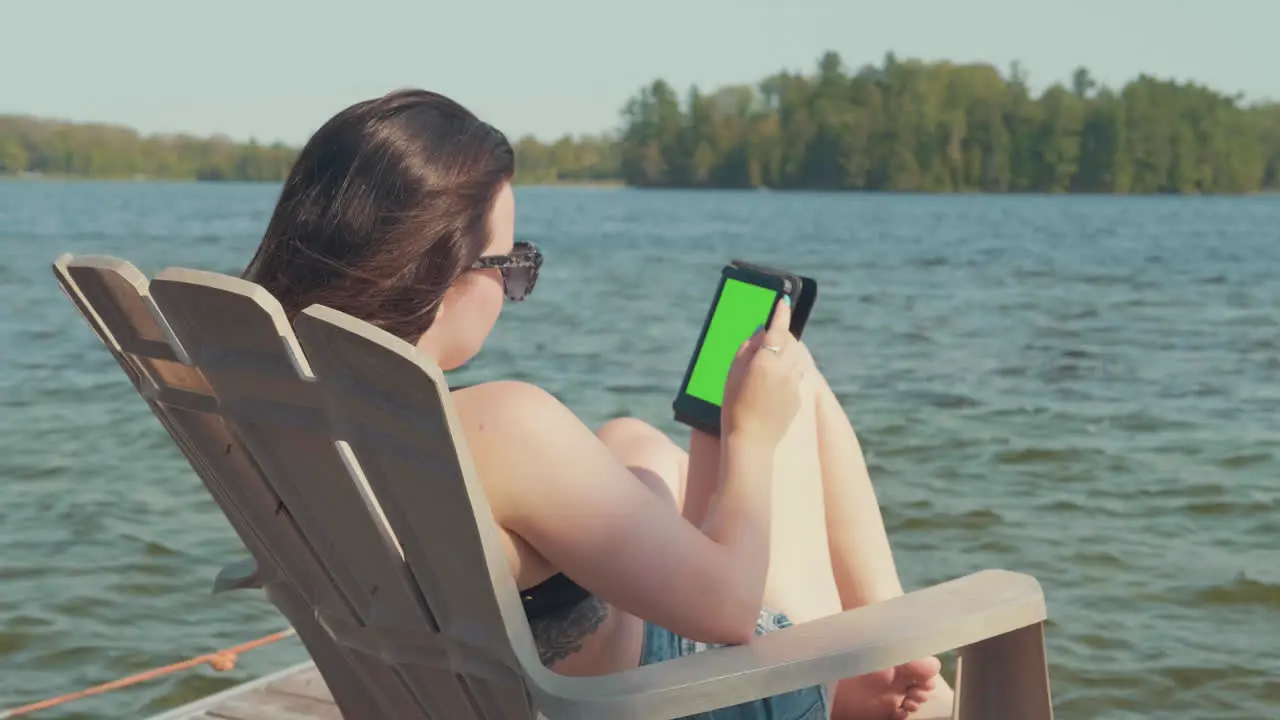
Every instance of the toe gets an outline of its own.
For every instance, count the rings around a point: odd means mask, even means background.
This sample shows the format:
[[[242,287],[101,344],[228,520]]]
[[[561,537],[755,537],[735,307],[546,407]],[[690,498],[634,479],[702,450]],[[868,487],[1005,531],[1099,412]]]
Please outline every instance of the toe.
[[[905,663],[897,668],[897,674],[895,679],[906,685],[920,685],[935,678],[941,672],[941,662],[935,657],[928,657]]]
[[[900,710],[904,710],[908,713],[916,713],[920,708],[922,703],[909,699],[904,701],[900,707]]]
[[[928,691],[918,688],[912,688],[907,691],[906,696],[906,700],[922,703],[928,699],[929,695]]]
[[[890,669],[870,673],[841,681],[834,699],[833,717],[874,718],[878,720],[905,720],[909,714],[901,710],[901,705],[906,697],[906,688],[899,685],[896,669]]]

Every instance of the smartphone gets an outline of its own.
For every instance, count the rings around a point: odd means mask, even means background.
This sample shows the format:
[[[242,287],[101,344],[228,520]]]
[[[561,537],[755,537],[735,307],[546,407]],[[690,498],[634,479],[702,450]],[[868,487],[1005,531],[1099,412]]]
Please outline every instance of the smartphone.
[[[800,337],[816,296],[816,281],[766,267],[735,260],[722,269],[718,286],[673,406],[675,420],[708,433],[718,435],[720,431],[720,416],[727,377],[738,347],[761,326],[771,322],[778,302],[785,296],[792,301],[792,320],[790,329],[795,337]]]
[[[818,284],[814,278],[785,272],[780,270],[735,259],[730,262],[730,266],[740,267],[767,274],[783,275],[791,280],[795,285],[796,289],[792,297],[792,316],[790,329],[796,338],[800,339],[816,301],[818,292]]]

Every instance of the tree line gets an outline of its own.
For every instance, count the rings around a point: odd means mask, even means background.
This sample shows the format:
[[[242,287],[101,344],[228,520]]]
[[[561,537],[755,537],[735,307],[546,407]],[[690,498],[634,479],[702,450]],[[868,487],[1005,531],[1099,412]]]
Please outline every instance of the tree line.
[[[1024,72],[1016,63],[1006,77],[990,65],[900,60],[890,53],[879,66],[868,65],[850,74],[836,52],[823,54],[813,75],[779,73],[752,86],[725,87],[706,94],[693,87],[682,104],[672,86],[659,80],[644,88],[625,105],[620,143],[621,173],[627,183],[638,186],[758,188],[947,192],[1244,193],[1280,188],[1280,104],[1245,107],[1239,99],[1199,85],[1140,76],[1118,90],[1099,86],[1086,68],[1076,70],[1068,86],[1058,82],[1034,97]]]
[[[938,192],[1243,193],[1280,189],[1280,104],[1245,105],[1240,97],[1202,86],[1143,75],[1116,89],[1098,85],[1087,69],[1078,69],[1068,83],[1055,83],[1037,95],[1030,90],[1026,73],[1016,64],[1003,74],[992,65],[900,60],[890,53],[880,63],[849,72],[838,54],[826,52],[812,74],[780,72],[754,85],[725,86],[708,93],[692,87],[683,98],[664,80],[656,80],[627,100],[616,132],[544,142],[528,135],[515,141],[518,183],[621,182],[638,187],[799,189]],[[292,147],[180,136],[142,136],[128,128],[0,116],[0,175],[26,172],[92,177],[143,177],[209,180],[281,180],[298,153]]]
[[[102,123],[77,123],[18,115],[0,115],[0,175],[28,175],[114,179],[165,179],[211,181],[282,181],[292,166],[300,149],[281,144],[240,143],[224,137],[202,138],[185,135],[162,135],[144,136],[130,128]],[[621,180],[618,142],[608,135],[563,138],[546,144],[529,135],[514,143],[517,156],[517,183],[616,182]]]
[[[0,175],[33,174],[93,178],[143,178],[218,181],[279,181],[287,174],[297,154],[296,150],[282,144],[260,145],[255,142],[239,143],[223,137],[201,138],[184,135],[143,136],[129,128],[97,123],[75,123],[12,115],[0,117]]]

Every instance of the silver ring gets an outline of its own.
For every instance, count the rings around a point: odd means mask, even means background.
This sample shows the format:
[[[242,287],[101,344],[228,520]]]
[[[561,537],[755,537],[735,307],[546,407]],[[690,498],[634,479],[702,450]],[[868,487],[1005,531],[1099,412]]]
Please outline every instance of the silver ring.
[[[762,345],[762,349],[767,350],[776,354],[780,354],[781,348],[777,346],[770,346],[772,345]]]

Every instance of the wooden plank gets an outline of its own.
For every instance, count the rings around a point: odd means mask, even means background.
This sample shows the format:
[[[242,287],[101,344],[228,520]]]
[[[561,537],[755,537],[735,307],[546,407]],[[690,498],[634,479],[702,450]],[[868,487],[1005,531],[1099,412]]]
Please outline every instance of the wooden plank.
[[[256,698],[258,702],[265,702],[264,697],[279,697],[283,703],[296,700],[311,704],[303,709],[313,714],[299,714],[298,705],[293,705],[294,715],[285,716],[288,720],[342,718],[331,698],[316,690],[310,678],[314,678],[320,688],[326,689],[314,663],[307,662],[246,682],[154,716],[149,720],[208,720],[212,718],[227,720],[230,709],[240,712],[250,712],[243,709],[246,696]],[[307,697],[294,692],[280,692],[273,690],[279,682],[286,691],[299,686],[309,688]],[[294,678],[298,678],[298,686],[291,682]],[[282,717],[278,714],[268,717]]]
[[[229,698],[226,702],[206,711],[207,715],[224,720],[343,720],[341,713],[333,703],[290,694],[272,692],[269,687],[249,691],[242,695]]]
[[[311,668],[285,676],[268,684],[266,689],[274,693],[282,695],[290,695],[332,703],[332,696],[318,670]]]

